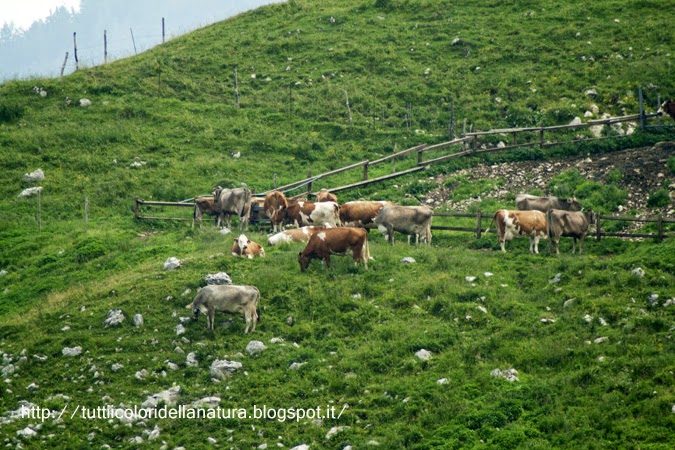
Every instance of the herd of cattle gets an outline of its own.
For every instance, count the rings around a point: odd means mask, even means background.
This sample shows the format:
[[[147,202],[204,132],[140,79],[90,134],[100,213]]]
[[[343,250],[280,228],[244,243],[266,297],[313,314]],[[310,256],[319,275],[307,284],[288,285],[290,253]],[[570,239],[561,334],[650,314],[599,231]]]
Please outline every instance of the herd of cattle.
[[[351,254],[356,265],[363,261],[366,271],[370,257],[367,229],[374,224],[392,244],[395,232],[407,234],[409,243],[413,235],[417,244],[421,241],[431,244],[432,210],[426,206],[401,206],[385,201],[351,201],[338,206],[336,196],[323,189],[317,196],[317,202],[289,199],[279,191],[268,193],[264,199],[255,199],[247,188],[225,189],[218,187],[213,190],[213,197],[202,197],[195,199],[194,220],[202,221],[204,214],[215,216],[217,227],[225,220],[230,228],[232,215],[239,218],[241,232],[246,230],[254,201],[271,221],[274,233],[266,243],[271,246],[289,242],[307,242],[306,248],[297,255],[300,268],[303,273],[314,259],[324,260],[327,269],[330,269],[330,254]],[[592,212],[583,212],[580,203],[574,198],[538,197],[522,194],[516,197],[516,210],[500,209],[494,215],[493,222],[496,227],[501,250],[505,252],[505,242],[519,236],[530,237],[530,252],[538,253],[538,240],[550,238],[555,244],[556,253],[559,253],[560,236],[573,237],[573,254],[576,250],[576,240],[580,239],[579,254],[583,248],[583,239],[593,218]],[[187,307],[192,310],[196,319],[201,313],[207,316],[207,327],[213,330],[215,311],[243,314],[246,322],[244,333],[253,332],[260,315],[258,308],[260,293],[255,286],[220,285],[204,287]],[[251,258],[265,256],[264,248],[241,233],[234,241],[231,251],[233,255]],[[285,224],[292,224],[295,228],[285,229]]]

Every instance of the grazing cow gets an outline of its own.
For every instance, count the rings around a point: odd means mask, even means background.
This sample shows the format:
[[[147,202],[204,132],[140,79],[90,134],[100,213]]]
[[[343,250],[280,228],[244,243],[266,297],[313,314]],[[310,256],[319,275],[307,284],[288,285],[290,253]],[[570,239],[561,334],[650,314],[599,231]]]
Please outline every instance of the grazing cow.
[[[360,227],[374,222],[381,209],[386,206],[391,206],[392,202],[382,201],[352,201],[340,205],[339,212],[340,223],[341,222],[343,226],[349,226]]]
[[[367,234],[366,230],[359,228],[338,227],[318,230],[311,236],[305,249],[299,253],[298,259],[302,273],[307,269],[312,259],[323,259],[327,269],[330,269],[330,254],[342,255],[351,253],[356,265],[363,259],[366,271],[368,267],[369,253]]]
[[[325,189],[321,189],[318,193],[317,196],[317,202],[328,202],[328,201],[337,203],[338,201],[336,195],[329,192],[329,191]]]
[[[522,236],[526,236],[530,238],[530,252],[538,254],[538,243],[540,239],[546,239],[547,233],[546,216],[543,212],[535,210],[531,211],[523,211],[519,210],[515,211],[507,210],[497,210],[493,218],[493,223],[495,223],[502,252],[506,252],[505,247],[505,241],[509,241],[515,237]],[[489,226],[486,232],[489,233]]]
[[[573,238],[573,249],[572,254],[575,253],[576,242],[578,238],[580,242],[579,255],[582,251],[584,238],[589,227],[589,223],[593,222],[593,212],[567,211],[554,209],[547,212],[547,233],[550,239],[548,246],[550,255],[551,251],[551,239],[555,244],[556,254],[559,254],[559,241],[561,236]]]
[[[410,243],[411,236],[414,235],[418,246],[421,235],[427,244],[431,244],[431,234],[432,210],[426,206],[402,206],[394,205],[383,207],[377,216],[375,222],[380,232],[387,236],[387,240],[393,244],[394,242],[394,232],[397,231],[408,235],[408,243]]]
[[[218,217],[217,226],[221,226],[223,217],[226,219],[228,228],[231,228],[231,216],[236,214],[239,218],[239,228],[243,230],[247,229],[251,206],[251,191],[247,188],[224,189],[216,188],[214,191],[214,197],[217,204],[220,209],[220,213]]]
[[[214,197],[198,197],[194,199],[194,209],[192,227],[194,229],[195,221],[198,220],[201,228],[203,219],[203,215],[205,214],[213,216],[216,216],[216,221],[219,214],[219,212],[217,205],[215,202]]]
[[[288,207],[288,202],[286,197],[281,191],[272,191],[266,195],[263,208],[265,213],[271,222],[275,233],[276,233],[278,227],[280,232],[285,229],[285,224],[286,210]]]
[[[263,247],[257,243],[249,239],[242,233],[236,240],[235,238],[231,251],[232,255],[235,256],[247,257],[248,259],[252,259],[256,256],[265,257],[265,252]]]
[[[661,115],[665,113],[669,115],[675,120],[675,101],[673,100],[668,100],[663,102],[661,106],[657,112],[657,114]]]
[[[320,226],[328,226],[335,227],[339,222],[339,209],[337,203],[333,202],[312,202],[302,200],[295,202],[290,202],[286,212],[288,219],[297,227],[309,225]]]
[[[258,310],[258,305],[260,297],[260,292],[256,287],[252,286],[228,285],[211,285],[203,288],[199,292],[192,303],[185,307],[193,311],[195,320],[197,320],[200,312],[207,316],[207,328],[213,331],[215,311],[219,311],[236,314],[240,313],[245,317],[246,326],[243,333],[254,332],[260,316]]]
[[[308,242],[312,234],[314,234],[317,230],[321,230],[325,228],[310,226],[286,230],[269,237],[267,242],[269,246],[274,246],[280,244],[294,242]]]
[[[538,210],[536,211],[546,212],[552,209],[556,209],[572,211],[579,211],[582,209],[580,204],[574,197],[569,199],[561,199],[557,197],[539,197],[526,194],[520,194],[516,196],[516,206],[518,210]]]

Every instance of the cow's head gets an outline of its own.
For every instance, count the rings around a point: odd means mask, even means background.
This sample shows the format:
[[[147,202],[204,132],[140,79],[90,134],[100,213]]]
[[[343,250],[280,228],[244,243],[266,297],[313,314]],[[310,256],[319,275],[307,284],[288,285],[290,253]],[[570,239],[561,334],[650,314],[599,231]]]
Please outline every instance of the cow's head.
[[[564,201],[566,202],[568,206],[568,210],[573,211],[578,211],[582,210],[582,207],[578,200],[574,197],[573,197],[566,200]]]
[[[664,113],[670,115],[675,121],[675,101],[671,100],[668,100],[663,102],[661,106],[657,112],[658,115],[663,115]]]
[[[300,265],[301,271],[301,272],[305,272],[309,264],[310,260],[306,255],[305,257],[301,251],[298,256],[298,261]]]
[[[246,248],[251,242],[244,234],[241,234],[235,241],[238,243],[240,256],[242,254]]]

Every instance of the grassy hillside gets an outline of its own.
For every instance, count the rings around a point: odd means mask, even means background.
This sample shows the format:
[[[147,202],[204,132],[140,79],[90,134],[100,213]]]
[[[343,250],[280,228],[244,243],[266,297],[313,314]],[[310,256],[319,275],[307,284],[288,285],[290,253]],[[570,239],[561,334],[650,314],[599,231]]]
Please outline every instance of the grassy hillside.
[[[433,247],[390,246],[371,232],[372,265],[367,272],[338,257],[330,274],[316,262],[305,275],[298,272],[297,253],[303,246],[268,248],[265,260],[243,261],[229,257],[231,238],[208,228],[193,231],[186,224],[133,222],[133,197],[174,202],[209,192],[214,185],[233,186],[245,183],[259,192],[297,179],[416,145],[446,141],[452,110],[458,136],[465,124],[476,129],[565,124],[597,104],[601,114],[637,114],[637,86],[643,86],[648,110],[674,93],[672,15],[657,1],[537,2],[436,2],[421,0],[295,1],[256,10],[185,36],[136,57],[93,68],[63,78],[6,82],[0,88],[0,272],[0,352],[3,356],[0,416],[17,409],[21,401],[64,413],[62,420],[0,419],[2,442],[27,448],[126,447],[207,448],[211,436],[221,448],[291,447],[305,443],[312,448],[451,448],[672,448],[675,404],[673,349],[675,242],[587,241],[585,256],[571,257],[567,241],[559,258],[527,254],[527,242],[512,242],[503,256],[492,234],[477,240],[468,234],[435,233]],[[312,408],[334,405],[343,416],[321,421],[147,419],[125,422],[70,417],[77,406],[134,406],[175,384],[181,387],[178,405],[210,396],[221,397],[221,408]],[[244,336],[242,318],[219,316],[216,332],[207,332],[203,318],[178,336],[175,330],[206,274],[225,270],[237,284],[253,284],[260,288],[262,319],[254,336]],[[625,138],[506,153],[435,166],[420,177],[449,173],[462,166],[508,160],[598,153],[674,139],[672,128],[662,127]],[[343,194],[341,201],[362,197],[409,203],[436,183],[411,176]],[[42,234],[36,232],[36,200],[16,197],[26,187],[22,175],[43,168]],[[215,359],[239,360],[244,368],[218,384],[208,370]],[[102,323],[111,309],[121,309],[127,318],[120,327],[106,329]],[[457,177],[445,184],[459,194],[483,189]],[[358,175],[348,173],[314,184],[314,189],[358,180]],[[251,338],[265,342],[268,348],[255,357],[244,351]],[[517,382],[490,375],[494,369],[517,369]],[[164,271],[161,264],[172,255],[184,261],[180,270]],[[592,188],[594,205],[602,201],[598,182],[574,181]],[[234,105],[233,72],[237,67],[240,108]],[[62,349],[81,345],[82,356],[63,357]],[[16,434],[28,426],[38,433],[33,439]],[[663,187],[666,191],[675,174],[664,169]],[[424,362],[414,355],[425,348],[433,357]],[[265,244],[265,232],[254,230],[250,237]],[[412,159],[397,162],[397,171],[414,166]],[[89,222],[83,221],[85,196],[90,203]],[[144,315],[142,327],[131,324],[134,314]],[[371,178],[391,171],[390,166],[371,171]],[[186,354],[194,352],[198,365],[187,364]],[[492,208],[509,206],[508,202],[491,201]],[[630,274],[639,266],[645,277]],[[412,255],[416,264],[399,262]],[[149,439],[157,426],[160,438]]]

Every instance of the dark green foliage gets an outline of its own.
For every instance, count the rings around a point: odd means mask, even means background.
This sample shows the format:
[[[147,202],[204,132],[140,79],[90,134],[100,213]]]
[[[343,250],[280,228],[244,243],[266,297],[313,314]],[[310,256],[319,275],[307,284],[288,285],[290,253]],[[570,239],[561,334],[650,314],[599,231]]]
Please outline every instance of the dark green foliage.
[[[25,112],[25,107],[17,103],[6,101],[8,100],[0,101],[0,123],[11,123],[16,121],[24,116]]]
[[[647,202],[647,206],[654,208],[659,208],[664,207],[669,205],[671,201],[669,193],[667,189],[660,189],[655,192],[649,195]]]

